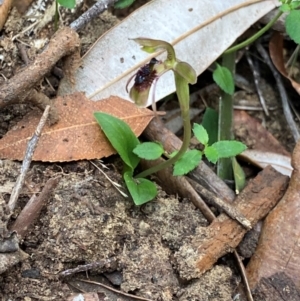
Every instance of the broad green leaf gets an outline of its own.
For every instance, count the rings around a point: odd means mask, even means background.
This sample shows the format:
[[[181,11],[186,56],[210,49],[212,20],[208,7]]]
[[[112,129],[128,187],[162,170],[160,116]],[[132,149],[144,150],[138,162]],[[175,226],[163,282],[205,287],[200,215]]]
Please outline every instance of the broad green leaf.
[[[234,92],[234,81],[233,77],[231,73],[226,67],[220,66],[220,65],[216,63],[217,67],[214,71],[213,74],[213,78],[217,85],[224,91],[228,94],[232,95]]]
[[[154,199],[157,194],[157,189],[154,183],[146,179],[140,178],[136,179],[132,177],[132,175],[131,171],[128,171],[124,173],[123,177],[125,181],[127,187],[132,197],[135,204],[137,205],[141,205],[145,203]]]
[[[133,4],[135,0],[121,0],[117,1],[114,5],[114,8],[117,9],[122,9],[128,7]]]
[[[76,3],[76,0],[57,0],[58,3],[63,6],[70,9],[74,8]]]
[[[205,157],[206,155],[207,160],[214,164],[216,164],[216,161],[217,163],[219,156],[218,158],[218,153],[216,149],[215,148],[211,146],[206,146],[208,147],[205,147],[204,151]]]
[[[207,145],[209,140],[209,137],[207,132],[205,128],[201,125],[195,123],[193,127],[193,132],[199,142],[203,144],[203,145]]]
[[[245,150],[247,148],[246,145],[241,142],[237,141],[227,141],[223,140],[225,141],[219,141],[214,143],[211,147],[212,147],[217,151],[219,159],[220,158],[226,158],[233,157],[239,154]]]
[[[174,165],[173,175],[176,176],[180,176],[186,174],[192,170],[197,167],[200,162],[202,158],[202,154],[200,151],[196,150],[189,150],[191,151],[187,151]]]
[[[294,10],[290,12],[286,18],[285,21],[286,30],[291,39],[295,41],[298,44],[300,44],[300,10]]]
[[[181,76],[189,83],[191,84],[195,84],[197,80],[197,76],[195,71],[191,65],[185,62],[176,62],[174,66],[174,70]]]
[[[136,147],[133,151],[139,158],[142,158],[148,160],[154,160],[159,158],[164,152],[162,145],[154,142],[146,142],[138,145]]]
[[[244,171],[240,165],[237,161],[235,157],[233,158],[232,159],[232,164],[233,172],[235,183],[235,191],[238,195],[245,186],[246,179]]]
[[[209,139],[210,144],[212,144],[217,141],[218,141],[218,112],[215,110],[208,107],[207,107],[204,114],[202,122],[203,127],[206,129]]]
[[[111,115],[101,112],[95,112],[94,115],[101,128],[112,145],[117,152],[125,163],[127,165],[133,169],[137,166],[140,160],[133,152],[133,149],[140,143],[139,141],[127,123]]]

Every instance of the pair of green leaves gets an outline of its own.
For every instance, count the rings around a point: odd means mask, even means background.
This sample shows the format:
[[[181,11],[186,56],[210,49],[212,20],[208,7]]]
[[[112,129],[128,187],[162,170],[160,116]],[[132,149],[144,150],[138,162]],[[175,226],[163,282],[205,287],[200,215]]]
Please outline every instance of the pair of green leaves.
[[[163,147],[159,143],[149,142],[141,143],[137,138],[129,126],[123,121],[111,115],[97,111],[94,115],[106,136],[114,148],[118,152],[124,163],[124,169],[123,178],[135,204],[140,205],[152,200],[157,194],[157,190],[155,184],[147,179],[141,178],[137,179],[133,177],[134,170],[137,166],[141,158],[148,160],[154,160],[160,158],[164,151]],[[196,149],[187,151],[174,165],[173,176],[180,176],[186,174],[195,168],[200,162],[204,154],[208,160],[215,164],[219,158],[233,157],[245,150],[246,146],[242,143],[237,141],[219,141],[209,145],[209,137],[207,132],[202,125],[194,124],[193,132],[198,141],[204,146],[204,151],[196,150]],[[170,155],[174,156],[176,152]]]
[[[198,124],[194,124],[193,128],[193,132],[198,141],[204,146],[204,150],[202,151],[194,149],[195,150],[188,150],[174,165],[173,176],[181,176],[186,174],[196,168],[205,154],[207,160],[215,164],[220,158],[224,158],[233,157],[242,152],[247,148],[243,143],[236,141],[218,141],[209,146],[209,137],[207,132],[203,126]],[[159,158],[164,153],[164,149],[160,144],[152,142],[147,142],[138,145],[133,151],[138,157],[148,160],[154,160]],[[175,152],[169,156],[173,156],[177,153]]]
[[[141,205],[153,199],[157,194],[157,189],[154,183],[146,179],[140,178],[137,179],[133,177],[134,170],[140,161],[140,159],[134,152],[135,148],[140,145],[140,142],[135,135],[127,123],[111,115],[100,112],[95,112],[94,115],[102,130],[114,148],[120,156],[124,163],[124,168],[123,177],[127,187],[136,205]]]

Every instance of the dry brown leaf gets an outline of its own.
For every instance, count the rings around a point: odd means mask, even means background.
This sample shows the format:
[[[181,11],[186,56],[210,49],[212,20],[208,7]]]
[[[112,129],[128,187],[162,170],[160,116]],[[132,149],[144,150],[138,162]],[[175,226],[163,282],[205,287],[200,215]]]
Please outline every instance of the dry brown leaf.
[[[300,83],[297,82],[290,77],[285,67],[283,53],[283,36],[280,32],[275,32],[270,41],[269,44],[270,57],[271,57],[273,63],[279,72],[285,77],[290,80],[291,83],[294,88],[297,92],[299,95],[300,93]]]
[[[290,154],[271,133],[266,130],[261,124],[258,120],[252,117],[247,113],[245,111],[235,110],[234,115],[234,132],[235,136],[241,140],[251,149],[268,152],[274,152],[286,156],[290,156]]]
[[[283,272],[293,280],[298,289],[300,289],[300,243],[300,192],[299,188],[300,178],[300,142],[298,142],[293,153],[292,160],[292,165],[294,169],[287,191],[277,206],[266,218],[260,238],[258,247],[247,268],[247,272],[248,278],[251,288],[255,287],[262,277],[267,278],[278,272]]]
[[[134,133],[139,136],[150,121],[154,115],[150,110],[139,108],[134,104],[117,97],[113,97],[96,102],[89,100],[81,93],[77,93],[64,97],[58,97],[54,102],[61,120],[53,126],[45,125],[36,150],[33,156],[33,160],[38,161],[57,162],[100,158],[109,156],[115,152],[108,141],[94,118],[93,114],[96,110],[108,113],[120,118],[129,124]],[[15,160],[22,160],[28,140],[32,137],[41,116],[41,112],[34,110],[27,115],[10,131],[0,140],[0,157]]]

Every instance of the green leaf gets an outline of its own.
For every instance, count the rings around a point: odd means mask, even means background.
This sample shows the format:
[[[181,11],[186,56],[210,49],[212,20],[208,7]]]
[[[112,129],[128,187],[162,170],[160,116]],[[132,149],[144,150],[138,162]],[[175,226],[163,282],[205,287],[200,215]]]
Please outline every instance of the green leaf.
[[[117,9],[122,9],[128,7],[133,4],[135,0],[121,0],[117,1],[114,5],[114,8]]]
[[[137,166],[140,160],[133,152],[133,149],[140,143],[139,141],[127,123],[126,123],[120,119],[108,114],[101,112],[95,112],[94,116],[99,124],[104,133],[114,148],[120,156],[125,163],[127,165],[133,169]]]
[[[154,199],[157,194],[157,189],[154,183],[146,179],[140,178],[136,179],[132,177],[132,171],[128,171],[124,173],[123,177],[125,181],[127,187],[132,197],[135,204],[137,205],[141,205],[145,203]]]
[[[140,158],[142,158],[148,160],[154,160],[159,158],[164,153],[164,149],[163,148],[160,144],[153,142],[146,142],[141,144],[140,144],[132,151]]]
[[[293,10],[297,9],[300,5],[300,1],[292,1],[290,4],[291,10]]]
[[[289,4],[284,4],[279,7],[280,11],[285,12],[287,12],[291,10],[291,8]]]
[[[246,177],[244,171],[240,165],[237,161],[235,157],[233,158],[232,159],[232,164],[233,172],[235,183],[235,191],[238,195],[245,186],[246,181]]]
[[[286,18],[285,21],[286,30],[291,39],[295,41],[298,44],[300,44],[300,10],[294,10],[290,12]]]
[[[220,66],[220,65],[216,63],[217,67],[214,71],[213,74],[213,78],[216,83],[222,90],[228,94],[232,95],[234,92],[234,80],[232,75],[230,71],[226,67]]]
[[[201,125],[195,123],[193,127],[193,132],[199,142],[203,144],[203,145],[207,145],[209,140],[209,137],[207,132],[205,128]]]
[[[57,0],[57,1],[60,5],[70,9],[74,8],[76,3],[76,0]]]
[[[245,150],[247,148],[246,145],[241,142],[237,141],[227,141],[223,140],[225,141],[219,141],[214,143],[211,147],[213,147],[217,151],[219,159],[220,158],[226,158],[233,157],[239,154]]]
[[[218,154],[217,150],[213,147],[212,146],[208,146],[206,147],[205,147],[204,151],[205,157],[206,155],[207,160],[214,164],[216,164],[216,161],[217,163],[219,157]]]
[[[189,83],[191,84],[195,84],[197,80],[197,76],[196,72],[193,68],[192,66],[185,62],[178,62],[174,64],[174,70],[181,76]]]
[[[203,127],[205,128],[208,134],[210,144],[212,144],[217,141],[218,141],[218,112],[215,110],[208,107],[207,107],[204,114],[202,122]]]
[[[174,169],[173,174],[175,176],[180,176],[186,174],[192,170],[197,167],[200,162],[202,158],[202,154],[200,151],[196,150],[189,150],[191,151],[187,151],[174,165]]]

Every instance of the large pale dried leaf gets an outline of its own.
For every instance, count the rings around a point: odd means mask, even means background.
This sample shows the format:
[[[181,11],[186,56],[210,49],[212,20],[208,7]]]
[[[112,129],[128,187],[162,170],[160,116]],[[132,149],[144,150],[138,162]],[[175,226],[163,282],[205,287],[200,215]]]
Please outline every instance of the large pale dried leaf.
[[[290,77],[285,67],[283,52],[283,36],[280,32],[275,32],[270,41],[269,46],[270,56],[272,60],[273,63],[279,72],[285,77],[290,80],[291,83],[295,90],[300,94],[300,83],[296,82],[292,77]]]
[[[179,59],[186,61],[193,66],[197,74],[201,73],[214,61],[247,29],[260,18],[277,6],[277,1],[260,1],[236,0],[218,1],[204,0],[200,1],[190,0],[174,0],[170,1],[162,0],[154,0],[133,13],[127,18],[100,38],[83,58],[82,63],[76,74],[76,83],[73,87],[66,79],[62,80],[59,90],[60,96],[77,91],[84,91],[88,97],[94,100],[116,95],[125,99],[130,99],[125,89],[127,80],[143,65],[150,61],[151,55],[140,50],[138,45],[129,38],[145,37],[164,40],[173,44]],[[158,81],[156,99],[157,100],[175,91],[173,75],[169,72]],[[227,9],[233,9],[230,14],[222,15]],[[236,8],[243,5],[249,5],[239,9]],[[211,22],[214,17],[215,21]]]
[[[100,111],[108,113],[120,118],[129,124],[130,127],[137,136],[141,134],[144,129],[153,117],[153,113],[147,109],[141,109],[135,106],[134,104],[116,97],[111,97],[98,102],[94,102],[87,99],[82,93],[77,93],[64,97],[59,97],[54,101],[61,121],[52,126],[45,125],[36,150],[32,160],[50,162],[100,158],[109,156],[115,152],[101,130],[99,126],[96,122],[93,115],[94,111]],[[28,140],[32,137],[41,116],[41,112],[35,110],[31,112],[0,140],[0,157],[16,160],[22,160]]]
[[[266,218],[260,238],[258,246],[255,253],[247,267],[248,280],[252,289],[258,282],[262,277],[267,278],[278,272],[283,272],[290,277],[298,288],[300,289],[300,228],[300,192],[299,188],[300,178],[300,142],[298,142],[293,153],[292,160],[292,165],[294,169],[288,188],[284,196],[276,207]]]
[[[269,152],[254,150],[245,150],[241,155],[240,153],[239,158],[241,158],[246,161],[251,163],[256,166],[260,167],[262,169],[269,165],[270,165],[275,169],[281,173],[288,176],[291,176],[293,168],[292,169],[291,162],[291,158],[292,157],[283,155],[273,152]]]

